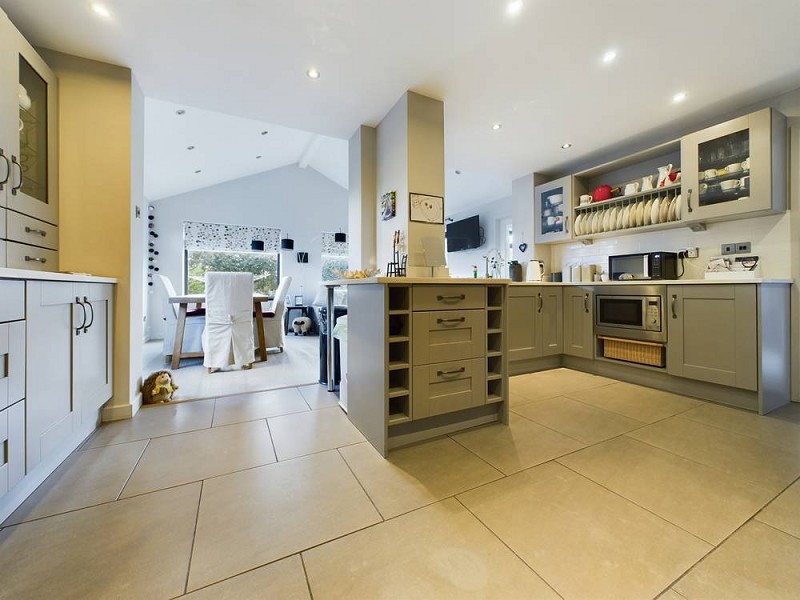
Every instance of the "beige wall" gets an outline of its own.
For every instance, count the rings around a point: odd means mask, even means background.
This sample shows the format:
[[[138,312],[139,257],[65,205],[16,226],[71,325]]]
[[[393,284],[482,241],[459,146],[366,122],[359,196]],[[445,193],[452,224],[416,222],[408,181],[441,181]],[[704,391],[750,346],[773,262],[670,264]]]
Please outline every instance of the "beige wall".
[[[105,64],[43,49],[43,57],[59,78],[60,181],[59,198],[60,269],[67,271],[78,271],[119,278],[115,296],[114,343],[114,395],[109,406],[121,408],[104,411],[104,417],[123,418],[131,414],[132,375],[130,358],[131,342],[131,212],[131,139],[132,78],[130,69]]]

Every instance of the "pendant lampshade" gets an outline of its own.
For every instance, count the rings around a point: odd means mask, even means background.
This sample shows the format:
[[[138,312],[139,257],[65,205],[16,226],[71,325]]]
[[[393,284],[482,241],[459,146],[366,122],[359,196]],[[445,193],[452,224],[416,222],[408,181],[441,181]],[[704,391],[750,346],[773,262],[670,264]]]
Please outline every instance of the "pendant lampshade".
[[[252,240],[251,243],[251,250],[256,251],[264,251],[265,247],[264,241],[262,240]]]
[[[334,234],[334,241],[338,243],[343,243],[347,241],[347,234],[343,232],[340,231]]]
[[[287,233],[287,237],[281,239],[281,249],[286,250],[290,250],[294,249],[294,240],[289,238]]]

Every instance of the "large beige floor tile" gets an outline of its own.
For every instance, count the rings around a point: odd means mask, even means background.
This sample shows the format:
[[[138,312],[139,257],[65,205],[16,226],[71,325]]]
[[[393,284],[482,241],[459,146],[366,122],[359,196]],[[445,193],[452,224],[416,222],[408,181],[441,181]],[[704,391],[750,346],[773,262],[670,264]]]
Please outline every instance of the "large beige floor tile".
[[[193,590],[327,541],[380,521],[379,515],[338,452],[331,451],[236,473],[204,481],[188,589]]]
[[[404,599],[485,598],[509,599],[514,598],[557,598],[556,594],[533,572],[455,500],[449,499],[304,552],[304,558],[312,593],[315,599],[349,599],[400,598]]]
[[[776,493],[784,488],[800,475],[800,452],[791,452],[785,449],[765,444],[757,440],[680,417],[675,417],[626,434],[639,440],[693,460],[722,470],[734,476],[749,480]]]
[[[335,393],[327,391],[327,386],[319,384],[304,386],[297,388],[300,392],[307,403],[314,410],[325,408],[338,406],[339,398]]]
[[[603,387],[566,393],[570,397],[606,410],[612,411],[643,422],[650,423],[672,416],[701,405],[701,401],[659,390],[627,383],[618,382]]]
[[[759,522],[750,522],[740,529],[704,560],[674,585],[675,590],[688,599],[719,600],[744,599],[750,600],[783,599],[796,599],[800,594],[800,540]]]
[[[584,447],[584,444],[535,423],[525,418],[512,413],[509,422],[509,426],[494,424],[478,428],[451,436],[458,442],[504,473],[510,474],[547,461]]]
[[[658,596],[657,600],[687,600],[671,588],[666,590],[659,596]]]
[[[310,599],[308,587],[302,562],[298,554],[210,586],[184,596],[188,600],[260,600],[273,598],[277,600],[306,600]]]
[[[393,450],[385,460],[368,442],[341,448],[340,452],[384,518],[390,518],[502,477],[502,474],[471,452],[449,438],[442,438],[411,447]]]
[[[710,545],[598,485],[556,463],[549,463],[463,494],[457,498],[566,599],[633,598],[653,598],[709,550]]]
[[[162,437],[151,440],[145,452],[122,493],[122,497],[128,497],[152,491],[271,463],[276,460],[265,420],[260,420]]]
[[[587,444],[594,444],[617,436],[645,425],[645,423],[562,396],[543,400],[512,408],[516,413],[547,427]]]
[[[132,419],[104,424],[92,435],[82,449],[163,436],[211,427],[214,409],[214,400],[201,400],[202,401],[172,403],[165,405],[142,407]]]
[[[201,485],[193,484],[127,500],[102,505],[5,528],[0,533],[0,598],[73,598],[83,600],[89,598],[169,598],[183,593],[188,569]]]
[[[718,544],[751,517],[773,497],[772,492],[735,476],[627,437],[621,437],[580,451],[558,459],[561,463],[712,544]]]
[[[800,422],[793,419],[797,409],[793,406],[787,406],[762,416],[752,412],[711,404],[705,404],[697,408],[684,413],[682,417],[731,431],[763,442],[772,445],[777,445],[793,451],[800,451]]]
[[[35,519],[116,500],[147,445],[147,441],[139,441],[72,453],[35,491],[6,521],[6,525]]]
[[[559,396],[571,392],[599,387],[614,383],[614,380],[566,368],[560,368],[517,376],[510,378],[510,392],[529,400],[539,400]]]
[[[286,388],[286,389],[246,394],[234,396],[217,398],[213,421],[213,426],[225,425],[299,412],[305,412],[309,410],[308,406],[297,388]]]
[[[797,481],[781,494],[762,511],[755,518],[759,520],[796,537],[800,538],[800,481]]]
[[[361,442],[365,439],[361,434],[350,422],[342,410],[338,407],[323,409],[271,418],[268,421],[278,460],[283,460]]]

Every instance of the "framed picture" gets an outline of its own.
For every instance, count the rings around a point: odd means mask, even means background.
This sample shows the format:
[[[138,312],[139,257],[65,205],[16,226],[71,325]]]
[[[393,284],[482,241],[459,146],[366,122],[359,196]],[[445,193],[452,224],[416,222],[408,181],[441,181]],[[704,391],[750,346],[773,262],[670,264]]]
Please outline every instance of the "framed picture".
[[[294,298],[294,306],[302,306],[303,304],[303,296],[301,295],[295,295]]]
[[[381,195],[380,208],[381,219],[385,221],[393,218],[396,214],[396,191],[391,191]]]
[[[443,207],[444,201],[443,197],[414,193],[410,193],[410,220],[412,221],[436,224],[444,224],[444,216]]]

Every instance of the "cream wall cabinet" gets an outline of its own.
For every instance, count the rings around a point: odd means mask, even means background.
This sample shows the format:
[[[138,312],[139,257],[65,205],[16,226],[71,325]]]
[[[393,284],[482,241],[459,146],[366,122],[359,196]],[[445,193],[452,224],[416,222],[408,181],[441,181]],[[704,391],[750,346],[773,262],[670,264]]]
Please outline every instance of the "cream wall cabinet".
[[[573,180],[572,176],[568,176],[534,187],[534,243],[547,243],[568,241],[572,238],[570,218],[572,212]]]
[[[563,342],[564,354],[589,359],[594,358],[594,332],[593,328],[594,308],[594,295],[591,288],[571,287],[564,287],[563,292],[563,332],[564,338]]]
[[[683,221],[712,221],[764,215],[786,211],[786,118],[773,109],[764,109],[700,131],[682,138],[681,147],[683,169],[682,176],[682,191],[686,205]]]

